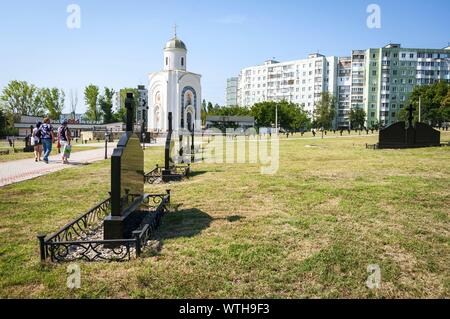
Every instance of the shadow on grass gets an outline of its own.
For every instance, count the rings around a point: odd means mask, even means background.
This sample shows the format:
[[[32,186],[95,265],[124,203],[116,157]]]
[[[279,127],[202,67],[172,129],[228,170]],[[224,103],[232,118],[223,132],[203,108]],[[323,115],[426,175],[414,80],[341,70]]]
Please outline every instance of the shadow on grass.
[[[150,248],[145,254],[148,256],[155,256],[159,254],[161,250],[165,240],[181,238],[191,238],[201,234],[201,232],[210,227],[211,223],[214,221],[224,220],[230,223],[238,222],[245,217],[235,215],[222,218],[213,218],[206,213],[198,209],[186,209],[168,213],[164,216],[162,224],[158,231],[154,234],[153,243]]]
[[[188,177],[191,178],[202,175],[207,173],[207,171],[197,171],[193,170],[192,172],[191,170]]]

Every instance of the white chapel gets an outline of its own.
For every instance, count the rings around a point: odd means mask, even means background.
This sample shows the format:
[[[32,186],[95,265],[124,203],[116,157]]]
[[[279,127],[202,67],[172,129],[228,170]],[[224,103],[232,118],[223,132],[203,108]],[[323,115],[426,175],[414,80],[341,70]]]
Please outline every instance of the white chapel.
[[[162,71],[150,74],[149,79],[148,98],[149,102],[148,127],[150,131],[166,132],[169,128],[168,121],[168,113],[172,112],[174,130],[187,129],[191,131],[194,126],[194,130],[200,130],[201,126],[201,75],[193,73],[187,71],[187,49],[185,43],[178,38],[175,30],[174,37],[166,43],[164,50],[164,67]]]

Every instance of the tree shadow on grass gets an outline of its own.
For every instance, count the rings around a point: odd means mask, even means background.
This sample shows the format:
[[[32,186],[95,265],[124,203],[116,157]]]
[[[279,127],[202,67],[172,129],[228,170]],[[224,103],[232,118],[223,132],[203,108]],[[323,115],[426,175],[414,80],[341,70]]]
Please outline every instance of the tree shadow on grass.
[[[202,233],[205,229],[209,228],[213,221],[224,220],[230,223],[238,222],[245,217],[235,215],[222,218],[213,218],[203,211],[194,208],[167,213],[164,217],[160,228],[155,233],[149,248],[145,253],[148,256],[155,256],[159,254],[161,250],[165,240],[180,238],[192,238]]]

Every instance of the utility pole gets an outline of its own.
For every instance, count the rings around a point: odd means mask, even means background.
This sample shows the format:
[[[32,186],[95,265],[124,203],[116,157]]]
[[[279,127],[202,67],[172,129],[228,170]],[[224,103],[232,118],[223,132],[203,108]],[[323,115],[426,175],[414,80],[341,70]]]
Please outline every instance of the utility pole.
[[[419,96],[419,124],[421,121],[421,96]]]
[[[275,117],[275,125],[276,133],[278,136],[278,103],[276,104]]]

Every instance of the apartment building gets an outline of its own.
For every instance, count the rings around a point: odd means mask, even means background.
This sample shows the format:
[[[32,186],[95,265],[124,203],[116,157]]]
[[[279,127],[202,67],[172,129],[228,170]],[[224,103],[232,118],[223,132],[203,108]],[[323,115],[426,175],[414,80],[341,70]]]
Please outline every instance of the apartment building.
[[[338,59],[337,84],[337,103],[336,128],[350,128],[349,114],[351,109],[352,104],[351,100],[352,92],[352,57],[342,57]]]
[[[239,78],[237,77],[233,77],[228,79],[227,78],[226,97],[226,106],[234,106],[238,105],[237,97],[238,93],[238,82]]]
[[[268,60],[262,65],[246,68],[239,73],[237,100],[238,105],[250,107],[256,103],[266,101],[279,101],[283,100],[304,105],[306,110],[312,115],[315,103],[319,100],[322,92],[327,91],[336,96],[336,78],[338,58],[333,56],[329,57],[316,53],[309,55],[307,59],[285,62],[282,63],[274,60]]]
[[[365,78],[363,106],[367,114],[367,124],[369,127],[377,122],[384,126],[395,123],[398,119],[398,115],[400,110],[405,107],[408,99],[415,86],[431,84],[441,81],[450,82],[450,47],[442,49],[428,49],[402,48],[400,44],[390,44],[382,48],[370,49],[366,50],[365,57]]]
[[[337,116],[335,122],[335,128],[349,128],[349,114],[351,109],[360,108],[364,109],[367,115],[366,126],[371,127],[377,124],[385,126],[395,123],[398,119],[399,111],[405,106],[414,86],[430,84],[440,81],[450,82],[450,46],[443,49],[420,49],[402,48],[400,44],[390,44],[381,48],[373,48],[365,50],[353,50],[350,57],[326,57],[318,53],[309,55],[307,59],[285,62],[269,60],[262,65],[242,69],[239,75],[237,87],[237,105],[249,107],[258,102],[287,100],[294,103],[303,104],[312,117],[315,105],[320,98],[321,92],[329,92],[336,97],[337,105]]]

